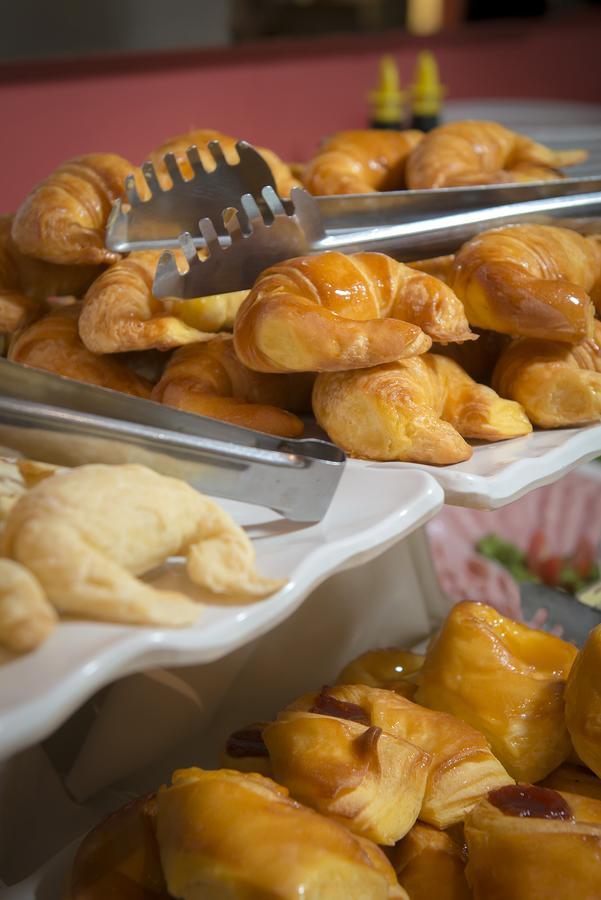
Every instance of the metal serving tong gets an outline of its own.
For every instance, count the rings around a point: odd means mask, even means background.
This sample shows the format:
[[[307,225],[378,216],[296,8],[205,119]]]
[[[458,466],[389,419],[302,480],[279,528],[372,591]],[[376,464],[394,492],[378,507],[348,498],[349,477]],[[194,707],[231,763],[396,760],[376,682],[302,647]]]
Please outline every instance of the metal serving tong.
[[[317,439],[291,440],[275,437],[102,388],[82,383],[0,359],[0,444],[40,461],[63,465],[137,462],[151,467],[160,473],[184,479],[197,488],[214,496],[265,506],[278,512],[294,522],[314,522],[324,518],[344,469],[345,454],[333,445]]]

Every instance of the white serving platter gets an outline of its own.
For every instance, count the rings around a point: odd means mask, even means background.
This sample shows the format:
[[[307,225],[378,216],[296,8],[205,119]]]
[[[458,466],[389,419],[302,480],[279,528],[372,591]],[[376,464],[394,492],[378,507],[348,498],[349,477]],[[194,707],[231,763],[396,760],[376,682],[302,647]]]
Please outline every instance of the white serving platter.
[[[0,759],[4,759],[51,734],[69,715],[102,686],[125,675],[157,667],[194,665],[216,661],[269,631],[293,613],[314,588],[332,574],[360,562],[368,561],[432,517],[443,504],[443,494],[437,483],[423,472],[381,471],[347,465],[328,513],[320,523],[301,527],[264,508],[236,502],[219,501],[250,534],[256,551],[259,569],[267,575],[288,579],[284,588],[271,598],[249,605],[207,605],[197,625],[184,629],[164,630],[81,621],[62,622],[51,637],[35,652],[6,660],[0,667]]]
[[[347,465],[367,469],[375,468],[379,471],[417,469],[431,475],[445,491],[445,503],[482,509],[496,509],[519,498],[529,491],[558,479],[578,465],[601,455],[601,424],[584,427],[533,432],[527,436],[506,441],[474,446],[474,453],[469,461],[442,467],[399,462],[381,463],[362,461],[352,461]]]

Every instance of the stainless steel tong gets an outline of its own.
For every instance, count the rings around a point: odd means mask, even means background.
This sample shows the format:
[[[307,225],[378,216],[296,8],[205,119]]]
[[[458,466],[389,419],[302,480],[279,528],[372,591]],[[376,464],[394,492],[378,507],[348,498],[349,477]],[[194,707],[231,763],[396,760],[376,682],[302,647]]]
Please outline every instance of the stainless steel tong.
[[[294,440],[282,439],[119,393],[108,389],[85,384],[0,359],[0,443],[40,461],[68,465],[96,462],[114,463],[137,462],[151,467],[161,473],[181,478],[203,491],[215,496],[265,506],[278,512],[294,522],[315,522],[323,518],[334,495],[344,467],[345,454],[330,443],[316,439]]]

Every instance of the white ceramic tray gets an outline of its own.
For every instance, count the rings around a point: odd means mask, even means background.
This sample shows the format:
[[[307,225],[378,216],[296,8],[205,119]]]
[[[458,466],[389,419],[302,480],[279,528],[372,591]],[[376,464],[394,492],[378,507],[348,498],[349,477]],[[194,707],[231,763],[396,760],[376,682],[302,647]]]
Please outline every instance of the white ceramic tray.
[[[260,570],[269,575],[289,579],[285,587],[272,598],[250,605],[208,605],[196,626],[180,630],[164,630],[78,621],[61,623],[49,640],[38,650],[0,665],[0,760],[49,735],[98,688],[119,677],[158,666],[178,666],[211,662],[254,640],[291,615],[314,588],[333,573],[372,558],[430,518],[442,505],[444,495],[436,483],[425,474],[376,471],[347,466],[326,517],[317,525],[300,527],[261,507],[225,501],[219,501],[247,529],[253,540]]]
[[[443,467],[405,463],[371,463],[363,461],[352,461],[349,465],[363,468],[376,468],[381,471],[417,468],[432,475],[444,490],[446,503],[482,509],[494,509],[516,500],[529,491],[558,479],[576,466],[601,455],[601,424],[586,427],[533,432],[528,436],[507,441],[475,446],[472,458],[466,462]]]

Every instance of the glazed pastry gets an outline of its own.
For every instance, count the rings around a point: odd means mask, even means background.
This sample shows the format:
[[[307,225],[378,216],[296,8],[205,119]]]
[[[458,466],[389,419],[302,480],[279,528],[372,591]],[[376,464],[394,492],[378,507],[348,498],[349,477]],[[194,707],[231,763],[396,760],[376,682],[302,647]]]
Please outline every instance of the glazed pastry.
[[[262,733],[268,749],[275,779],[286,786],[294,798],[341,823],[357,834],[383,845],[392,845],[407,833],[416,820],[422,804],[431,757],[419,747],[370,725],[366,713],[353,703],[339,702],[321,694],[308,711],[284,710]]]
[[[241,772],[253,772],[269,777],[273,776],[268,750],[263,739],[263,732],[269,723],[262,722],[250,724],[231,733],[227,739],[221,761],[223,768],[235,769]]]
[[[410,267],[426,273],[433,276],[447,284],[451,281],[453,265],[455,257],[454,253],[447,255],[408,262]]]
[[[288,410],[309,411],[313,377],[304,374],[288,375],[257,373],[247,368],[237,360],[231,337],[220,335],[205,343],[199,343],[180,348],[173,354],[160,380],[153,390],[152,399],[183,410],[233,423],[237,425],[281,436],[295,438],[303,433],[303,422]]]
[[[157,263],[162,251],[147,251],[133,253],[107,270],[91,286],[86,294],[79,324],[80,335],[86,347],[94,353],[100,354],[151,349],[166,350],[188,344],[210,339],[212,334],[207,333],[171,314],[169,304],[158,300],[152,295],[152,286]]]
[[[528,434],[533,429],[519,403],[500,398],[492,389],[474,382],[453,360],[432,353],[426,355],[353,372],[323,373],[316,378],[313,394],[313,408],[316,419],[332,440],[352,456],[384,461],[397,460],[441,465],[456,463],[470,458],[472,450],[463,437],[491,441],[502,440]]]
[[[252,897],[294,900],[302,895],[307,900],[362,898],[371,900],[408,899],[407,894],[398,884],[392,868],[383,853],[336,823],[291,800],[286,789],[257,774],[248,774],[227,770],[210,771],[187,769],[174,773],[172,786],[160,789],[158,796],[157,832],[163,869],[169,893],[183,900],[248,900]]]
[[[96,356],[86,348],[79,337],[78,326],[79,308],[72,307],[50,313],[39,319],[17,335],[10,344],[8,357],[12,361],[58,374],[76,380],[112,389],[143,398],[150,397],[151,384],[133,372],[122,362],[114,358]]]
[[[493,386],[501,395],[518,401],[524,408],[531,422],[536,425],[545,428],[573,426],[598,421],[601,417],[601,322],[595,319],[593,340],[586,340],[574,346],[557,341],[543,341],[527,338],[518,339],[505,349],[498,360],[493,375]]]
[[[336,251],[285,261],[262,272],[237,315],[234,331],[237,355],[244,364],[258,371],[342,371],[376,365],[425,352],[433,340],[442,342],[472,339],[462,306],[450,289],[438,280],[379,253],[361,253],[345,255]]]
[[[566,723],[575,749],[580,759],[601,779],[601,625],[591,631],[583,648],[578,655],[569,676],[565,693]]]
[[[465,834],[468,850],[467,879],[473,891],[474,900],[548,900],[554,896],[576,900],[597,900],[601,884],[601,802],[576,795],[528,785],[516,785],[493,792],[475,808],[466,820]]]
[[[28,491],[14,504],[5,523],[0,553],[25,565],[37,578],[50,601],[59,612],[124,623],[178,626],[197,620],[201,607],[180,592],[159,590],[135,577],[156,568],[172,556],[185,556],[188,577],[200,589],[197,596],[253,601],[276,591],[283,582],[262,577],[256,570],[254,548],[245,533],[220,507],[182,481],[166,477],[138,465],[89,465],[50,477]]]
[[[543,780],[539,785],[559,791],[576,794],[601,801],[601,779],[582,766],[563,764]]]
[[[346,708],[356,711],[357,719],[362,713],[364,724],[421,748],[432,759],[427,774],[427,781],[419,814],[421,820],[442,829],[461,821],[489,790],[509,784],[513,781],[493,754],[484,735],[453,716],[427,709],[389,691],[356,684],[325,689],[319,694],[309,694],[291,705],[288,709],[331,710],[330,715],[343,714]],[[274,766],[277,779],[279,770]]]
[[[407,186],[412,189],[434,188],[527,181],[554,180],[563,177],[556,169],[584,162],[589,154],[584,150],[554,151],[494,122],[467,120],[443,124],[429,132],[412,152],[408,160],[406,171]]]
[[[373,130],[341,131],[325,141],[306,168],[303,177],[305,187],[315,195],[361,194],[405,188],[405,167],[408,156],[424,136],[422,132],[414,130],[399,131]]]
[[[541,225],[513,225],[484,232],[464,244],[455,257],[451,285],[464,304],[467,317],[471,325],[511,335],[575,343],[592,336],[594,309],[591,294],[601,276],[601,243],[594,238],[586,237],[566,228]]]
[[[162,870],[156,834],[156,796],[153,794],[138,798],[110,815],[87,835],[79,847],[73,863],[65,900],[158,900],[169,900],[173,897],[167,891]]]
[[[12,236],[19,250],[24,254],[54,263],[99,264],[115,262],[120,255],[105,248],[105,228],[113,201],[124,196],[124,185],[127,175],[134,174],[139,180],[142,176],[131,163],[118,155],[101,153],[81,156],[64,163],[34,188],[16,213],[12,228]]]
[[[337,684],[360,684],[390,690],[410,699],[414,696],[417,686],[417,678],[424,659],[422,655],[393,648],[368,651],[349,663],[340,674],[337,680]]]
[[[164,179],[167,174],[167,170],[163,160],[164,155],[168,153],[174,154],[185,179],[191,179],[194,173],[185,151],[192,146],[197,146],[202,163],[209,171],[214,168],[215,162],[207,147],[208,143],[218,139],[227,161],[235,164],[237,157],[235,146],[238,140],[211,129],[196,129],[172,138],[150,153],[148,158],[154,164],[160,179]],[[291,170],[273,151],[260,147],[255,147],[271,169],[279,196],[288,197],[292,188],[300,186],[300,181],[292,174]]]
[[[461,848],[446,833],[418,822],[411,830],[388,854],[397,874],[398,881],[407,891],[412,900],[471,900],[472,896],[465,877],[465,856]]]
[[[55,611],[46,598],[40,585],[32,574],[20,564],[9,559],[0,558],[0,645],[9,650],[18,653],[30,651],[42,643],[55,627],[57,616]]]
[[[428,648],[416,696],[417,702],[431,708],[447,712],[469,723],[488,737],[494,754],[516,781],[534,782],[542,779],[566,760],[571,750],[569,737],[564,721],[564,690],[567,677],[577,652],[574,646],[548,633],[531,628],[502,616],[495,609],[480,603],[462,602],[453,607],[440,632]]]

